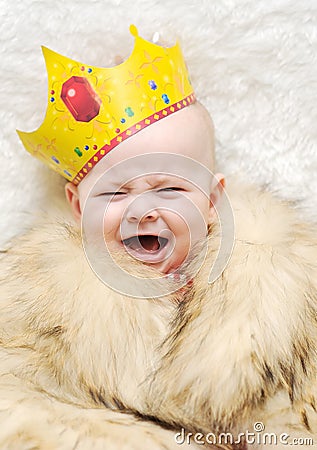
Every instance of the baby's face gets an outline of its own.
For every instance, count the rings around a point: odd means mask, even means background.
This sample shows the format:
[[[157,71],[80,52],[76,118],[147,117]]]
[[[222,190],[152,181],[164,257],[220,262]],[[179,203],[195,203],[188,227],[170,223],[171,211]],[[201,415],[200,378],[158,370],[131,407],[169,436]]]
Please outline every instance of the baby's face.
[[[218,174],[220,185],[209,171],[213,165],[213,130],[210,118],[200,104],[194,104],[152,125],[126,140],[104,157],[85,178],[76,189],[70,182],[66,186],[66,193],[76,218],[83,219],[85,233],[92,236],[101,235],[110,252],[121,250],[126,251],[135,258],[158,269],[165,274],[175,270],[185,261],[194,245],[206,237],[208,224],[214,219],[214,205],[224,179]]]

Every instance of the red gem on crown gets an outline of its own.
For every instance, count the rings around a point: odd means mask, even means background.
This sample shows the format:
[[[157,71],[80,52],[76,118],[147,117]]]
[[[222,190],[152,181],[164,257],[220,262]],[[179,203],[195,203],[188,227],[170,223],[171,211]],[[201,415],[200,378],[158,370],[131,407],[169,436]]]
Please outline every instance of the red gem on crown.
[[[66,106],[77,122],[88,122],[98,115],[100,110],[101,100],[95,92],[87,79],[83,77],[73,76],[66,81],[62,86],[61,97]]]

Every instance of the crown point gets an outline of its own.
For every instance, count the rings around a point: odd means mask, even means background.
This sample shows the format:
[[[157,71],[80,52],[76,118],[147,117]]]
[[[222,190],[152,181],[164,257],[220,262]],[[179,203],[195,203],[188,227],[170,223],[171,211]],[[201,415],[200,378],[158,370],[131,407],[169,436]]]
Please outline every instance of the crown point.
[[[129,58],[126,59],[124,67],[119,66],[123,61],[116,63],[119,67],[102,69],[75,61],[42,46],[42,50],[48,74],[48,102],[45,120],[39,129],[31,133],[17,131],[26,149],[33,155],[44,161],[52,168],[56,170],[66,178],[77,184],[104,155],[121,142],[143,128],[195,101],[180,47],[163,48],[154,44],[160,40],[159,34],[155,32],[152,43],[140,37],[136,26],[128,23],[130,32],[134,39],[134,48]],[[104,93],[107,82],[107,92],[111,91],[111,95]],[[175,76],[175,67],[179,73],[179,77]],[[164,86],[169,86],[166,92]],[[52,143],[46,146],[46,141]]]
[[[132,36],[137,37],[138,35],[138,31],[135,25],[131,24],[129,29]]]
[[[41,48],[43,54],[45,59],[46,59],[46,57],[50,54],[54,53],[53,51],[46,47],[42,45]]]

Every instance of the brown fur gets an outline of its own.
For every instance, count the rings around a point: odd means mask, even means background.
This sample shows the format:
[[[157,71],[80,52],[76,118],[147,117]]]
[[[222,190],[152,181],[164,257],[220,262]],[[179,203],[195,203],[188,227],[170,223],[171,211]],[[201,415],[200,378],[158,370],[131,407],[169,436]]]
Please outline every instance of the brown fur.
[[[267,431],[286,432],[295,436],[317,436],[316,387],[317,362],[316,353],[317,332],[316,315],[316,237],[311,227],[299,222],[294,211],[287,205],[273,198],[271,194],[232,182],[229,192],[234,211],[236,224],[235,247],[229,263],[222,275],[212,284],[208,285],[208,275],[217,250],[217,225],[210,236],[208,255],[186,297],[186,303],[176,304],[177,297],[141,300],[128,298],[107,288],[93,273],[84,256],[79,233],[71,222],[57,222],[51,218],[15,241],[1,257],[0,276],[1,301],[0,308],[0,415],[3,426],[0,435],[0,448],[25,450],[30,448],[51,449],[171,449],[180,447],[174,442],[174,432],[182,427],[192,431],[214,432],[229,431],[236,433],[252,428],[254,422],[263,421]],[[135,265],[133,270],[152,273],[149,269]],[[144,293],[149,282],[144,279]]]
[[[236,225],[235,247],[230,262],[220,278],[210,285],[205,282],[217,248],[215,234],[210,236],[210,249],[207,260],[194,282],[191,297],[174,325],[173,330],[163,346],[158,369],[151,383],[149,410],[189,429],[215,432],[229,431],[238,433],[247,429],[253,431],[253,423],[260,421],[265,424],[267,432],[288,433],[293,436],[312,436],[317,440],[317,416],[315,407],[317,394],[317,299],[316,295],[317,275],[317,251],[315,227],[298,222],[295,211],[286,203],[279,202],[266,192],[255,192],[249,187],[232,186],[229,195],[234,206]]]

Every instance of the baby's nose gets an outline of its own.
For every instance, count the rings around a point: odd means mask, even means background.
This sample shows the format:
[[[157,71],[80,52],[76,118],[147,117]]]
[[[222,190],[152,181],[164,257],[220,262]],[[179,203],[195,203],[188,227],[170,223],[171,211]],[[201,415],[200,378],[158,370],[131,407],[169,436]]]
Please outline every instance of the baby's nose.
[[[159,214],[157,210],[153,209],[149,211],[145,211],[138,208],[134,208],[132,207],[131,209],[130,207],[126,213],[126,218],[128,222],[137,223],[149,222],[153,222],[157,220],[159,216]]]
[[[135,197],[128,206],[124,214],[126,222],[137,224],[136,223],[154,222],[159,218],[160,214],[157,202],[151,191],[149,192],[145,192]]]
[[[157,220],[159,216],[159,211],[157,210],[156,203],[152,197],[151,192],[147,192],[140,195],[135,198],[128,206],[126,210],[124,215],[126,220],[131,223],[136,223],[153,222]]]

